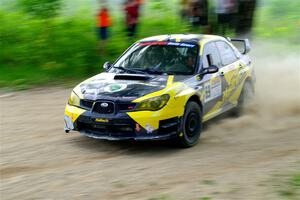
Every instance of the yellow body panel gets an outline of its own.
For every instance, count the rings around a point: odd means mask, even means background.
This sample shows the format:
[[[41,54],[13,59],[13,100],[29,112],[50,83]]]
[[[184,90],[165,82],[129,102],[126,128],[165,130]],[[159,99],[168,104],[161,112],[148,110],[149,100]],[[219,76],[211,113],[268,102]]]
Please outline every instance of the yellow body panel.
[[[85,112],[85,110],[74,106],[69,106],[71,105],[67,104],[65,110],[65,115],[69,117],[71,117],[69,118],[73,121],[71,122],[75,122],[78,117],[83,113]]]
[[[165,89],[149,94],[135,100],[134,102],[140,102],[147,99],[165,94],[169,94],[170,98],[166,106],[161,109],[157,111],[143,111],[129,112],[127,113],[130,117],[144,128],[151,126],[154,130],[159,128],[159,121],[162,120],[171,118],[176,117],[181,117],[184,113],[185,104],[191,95],[195,93],[195,90],[180,82],[170,84],[169,81],[173,80],[173,76],[170,76],[167,86]]]

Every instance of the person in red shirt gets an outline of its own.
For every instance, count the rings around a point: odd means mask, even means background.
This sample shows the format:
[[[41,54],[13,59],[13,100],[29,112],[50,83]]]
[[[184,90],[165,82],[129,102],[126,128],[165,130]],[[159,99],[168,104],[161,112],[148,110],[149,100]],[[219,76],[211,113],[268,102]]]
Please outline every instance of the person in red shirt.
[[[140,1],[134,0],[127,0],[124,5],[124,9],[126,16],[126,26],[129,38],[130,37],[132,37],[136,35],[136,30],[138,21],[139,13]]]

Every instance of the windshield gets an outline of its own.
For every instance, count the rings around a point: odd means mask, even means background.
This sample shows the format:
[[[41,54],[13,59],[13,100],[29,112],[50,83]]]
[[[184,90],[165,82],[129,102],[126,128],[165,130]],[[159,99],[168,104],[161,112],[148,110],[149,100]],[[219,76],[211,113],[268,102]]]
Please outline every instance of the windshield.
[[[165,42],[142,42],[138,43],[131,48],[123,55],[118,59],[114,66],[111,70],[111,72],[115,72],[124,71],[127,73],[147,73],[164,74],[168,74],[189,75],[194,73],[196,68],[196,64],[198,56],[198,45],[185,43]]]

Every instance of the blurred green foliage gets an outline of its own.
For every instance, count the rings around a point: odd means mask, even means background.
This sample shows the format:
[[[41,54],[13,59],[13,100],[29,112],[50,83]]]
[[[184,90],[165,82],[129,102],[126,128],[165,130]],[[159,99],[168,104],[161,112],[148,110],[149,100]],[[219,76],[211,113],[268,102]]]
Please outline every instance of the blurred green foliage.
[[[51,18],[57,15],[60,9],[62,4],[62,0],[19,0],[18,3],[19,7],[25,11],[26,12],[36,17],[43,18]]]
[[[21,78],[30,85],[40,79],[38,75],[34,81],[29,73],[27,78],[25,72],[23,76],[17,76],[18,72],[27,69],[32,72],[43,74],[50,79],[73,78],[81,77],[88,74],[88,66],[92,66],[98,61],[96,53],[97,43],[93,30],[93,22],[87,19],[83,20],[81,18],[73,16],[72,17],[54,18],[50,20],[30,18],[23,13],[14,12],[9,14],[0,12],[0,17],[1,25],[0,29],[1,33],[1,52],[0,56],[1,72],[3,69],[6,73],[0,73],[0,86],[9,86],[15,83],[9,81]]]
[[[295,44],[300,45],[299,39],[300,35],[300,14],[299,10],[300,6],[300,1],[296,0],[284,0],[286,1],[278,0],[264,0],[266,1],[261,1],[259,6],[257,10],[254,30],[257,36],[263,38],[276,39],[276,40],[288,42],[290,44]]]
[[[192,32],[201,32],[201,30],[190,30],[186,23],[181,21],[179,15],[179,3],[175,0],[169,0],[169,4],[164,1],[155,0],[147,2],[142,9],[142,14],[138,31],[138,38],[130,39],[126,37],[123,14],[121,10],[121,5],[116,9],[120,12],[113,12],[113,26],[110,32],[112,36],[106,44],[105,51],[99,53],[99,43],[96,33],[96,21],[93,11],[83,9],[71,14],[62,13],[61,7],[66,0],[19,0],[8,9],[0,6],[0,40],[1,44],[0,57],[0,87],[26,88],[31,85],[49,84],[47,85],[59,84],[72,81],[77,82],[101,71],[102,69],[101,65],[106,61],[113,61],[129,46],[136,40],[144,37],[161,34],[166,34]],[[277,38],[280,36],[285,41],[289,40],[294,44],[299,44],[299,15],[297,11],[299,7],[299,1],[288,0],[289,4],[279,0],[270,0],[271,3],[261,4],[258,8],[255,29],[256,37],[265,38]]]

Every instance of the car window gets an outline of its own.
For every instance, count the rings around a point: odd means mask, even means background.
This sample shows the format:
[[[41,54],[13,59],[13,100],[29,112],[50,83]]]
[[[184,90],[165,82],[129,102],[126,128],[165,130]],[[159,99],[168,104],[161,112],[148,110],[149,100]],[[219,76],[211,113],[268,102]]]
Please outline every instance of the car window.
[[[222,66],[221,61],[218,50],[217,49],[216,44],[214,42],[210,42],[212,43],[209,43],[204,46],[203,63],[203,67],[206,68],[212,65],[214,65],[218,67],[220,67]]]
[[[182,75],[189,75],[194,73],[197,66],[198,54],[198,45],[185,43],[165,42],[142,42],[138,43],[129,50],[123,55],[119,59],[114,65],[128,69],[133,69],[145,72],[146,73],[164,73]]]
[[[222,63],[224,66],[232,63],[236,61],[237,59],[237,58],[233,50],[227,43],[222,41],[217,41],[219,42],[216,42],[217,47],[219,51],[221,57]]]

